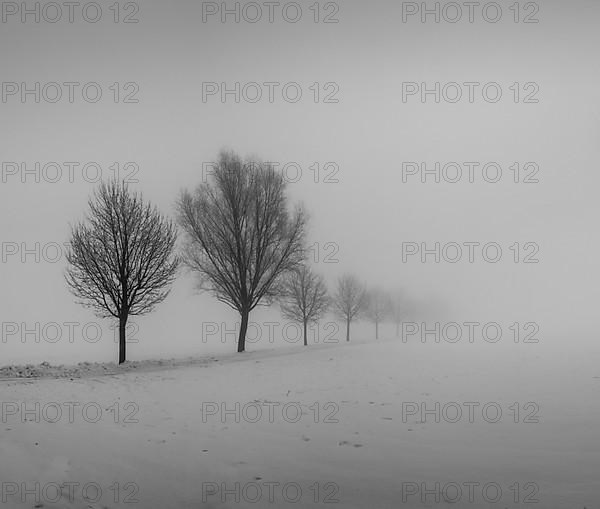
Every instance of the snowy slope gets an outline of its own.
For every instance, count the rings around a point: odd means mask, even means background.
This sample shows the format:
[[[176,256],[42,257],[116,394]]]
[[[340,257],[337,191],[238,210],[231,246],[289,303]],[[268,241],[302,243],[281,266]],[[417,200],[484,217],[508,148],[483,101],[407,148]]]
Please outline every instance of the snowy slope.
[[[537,508],[600,508],[600,433],[598,357],[566,358],[558,353],[542,355],[538,349],[482,349],[474,356],[474,346],[405,344],[393,340],[232,354],[191,366],[70,380],[1,382],[2,406],[0,473],[6,497],[1,507],[101,507],[180,508],[297,507],[394,508],[431,507],[526,507],[538,499]],[[54,485],[67,481],[81,483],[55,501]],[[41,493],[27,495],[22,503],[22,482],[31,490],[38,481]],[[503,414],[494,424],[495,411],[500,408]],[[420,414],[422,402],[431,413]],[[83,498],[82,486],[87,485],[87,501]],[[457,419],[456,407],[462,408],[462,417]],[[561,377],[566,370],[577,375]]]

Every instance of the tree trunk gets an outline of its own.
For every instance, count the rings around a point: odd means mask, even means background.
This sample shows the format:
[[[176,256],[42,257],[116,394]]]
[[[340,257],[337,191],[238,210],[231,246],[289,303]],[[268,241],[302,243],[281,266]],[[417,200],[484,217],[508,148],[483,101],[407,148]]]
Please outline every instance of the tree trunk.
[[[375,325],[375,331],[376,333],[375,338],[377,341],[378,337],[378,323],[376,320]]]
[[[242,310],[241,315],[241,322],[239,335],[238,342],[238,347],[237,352],[245,352],[245,341],[248,324],[249,315],[249,311],[245,310]]]
[[[350,340],[350,319],[347,319],[347,321],[346,326],[347,324],[346,331],[346,341],[349,342]]]
[[[119,320],[119,365],[126,361],[126,333],[127,315],[122,315]]]
[[[129,312],[128,289],[126,282],[126,278],[122,272],[121,276],[122,304],[119,310],[119,365],[125,362],[126,358],[126,326]]]
[[[304,346],[306,346],[308,345],[307,340],[307,322],[305,319],[303,323],[304,329],[303,327],[304,337]]]

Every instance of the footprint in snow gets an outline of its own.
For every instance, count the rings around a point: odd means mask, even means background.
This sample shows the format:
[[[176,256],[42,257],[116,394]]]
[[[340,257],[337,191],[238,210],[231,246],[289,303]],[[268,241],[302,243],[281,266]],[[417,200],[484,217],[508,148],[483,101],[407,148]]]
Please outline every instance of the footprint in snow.
[[[338,446],[349,446],[351,445],[356,448],[363,447],[363,444],[351,444],[350,442],[346,441],[340,441],[339,443],[338,441]]]

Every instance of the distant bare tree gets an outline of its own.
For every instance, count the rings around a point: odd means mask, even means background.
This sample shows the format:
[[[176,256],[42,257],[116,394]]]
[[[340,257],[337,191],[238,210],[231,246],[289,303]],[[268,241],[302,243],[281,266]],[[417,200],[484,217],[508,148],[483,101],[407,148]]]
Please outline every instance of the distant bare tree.
[[[303,327],[304,345],[307,346],[307,327],[308,323],[315,323],[322,317],[329,307],[329,299],[326,285],[322,276],[313,273],[307,265],[302,265],[296,270],[290,273],[284,281],[283,290],[283,297],[280,305],[283,315],[289,319],[301,323]]]
[[[360,283],[356,277],[350,274],[346,274],[338,279],[337,289],[332,301],[334,312],[337,317],[345,321],[346,325],[346,340],[350,342],[350,325],[352,321],[356,319],[364,307],[366,294],[364,286]]]
[[[187,265],[200,274],[200,289],[212,291],[218,300],[225,303],[240,313],[241,319],[237,350],[242,353],[245,349],[245,340],[250,312],[262,301],[270,302],[281,293],[282,276],[294,269],[304,260],[305,215],[301,207],[297,207],[293,214],[288,213],[288,201],[285,193],[286,183],[282,174],[275,171],[272,165],[256,161],[243,162],[235,153],[222,152],[209,182],[201,184],[194,193],[183,192],[178,202],[179,222],[186,233],[187,241],[184,257]]]
[[[396,337],[399,337],[400,333],[400,326],[402,321],[405,317],[408,305],[403,294],[399,290],[391,296],[391,311],[390,315],[392,319],[396,326]]]
[[[377,288],[372,290],[367,293],[365,306],[364,307],[364,312],[366,317],[375,324],[375,338],[378,339],[379,335],[379,324],[384,321],[389,317],[392,307],[391,300],[388,294],[382,290]]]
[[[126,360],[126,328],[128,317],[148,313],[168,296],[170,285],[175,278],[178,260],[174,253],[177,234],[175,225],[160,214],[157,208],[145,203],[141,195],[130,192],[126,184],[114,180],[108,183],[102,182],[89,201],[89,210],[85,220],[72,227],[66,258],[69,265],[64,276],[72,294],[81,299],[80,303],[95,310],[99,317],[113,317],[119,320],[119,365]]]

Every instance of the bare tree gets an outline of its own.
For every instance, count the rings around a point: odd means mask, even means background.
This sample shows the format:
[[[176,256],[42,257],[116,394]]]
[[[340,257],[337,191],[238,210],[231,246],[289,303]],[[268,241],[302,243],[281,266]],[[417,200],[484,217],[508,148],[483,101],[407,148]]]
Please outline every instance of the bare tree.
[[[364,286],[360,283],[356,277],[350,274],[346,274],[338,279],[337,289],[332,301],[334,312],[337,317],[345,321],[346,325],[346,340],[350,342],[350,323],[355,320],[364,307],[366,294]]]
[[[373,289],[367,293],[364,312],[368,319],[375,324],[375,338],[378,339],[379,335],[379,324],[389,317],[392,308],[391,299],[387,293],[380,289]]]
[[[408,306],[408,304],[403,295],[401,291],[396,291],[391,297],[390,304],[391,302],[391,311],[390,315],[392,319],[396,326],[396,337],[399,337],[400,333],[400,326],[403,318],[405,318]]]
[[[218,300],[225,303],[240,313],[241,321],[238,342],[238,352],[244,352],[249,313],[262,301],[271,303],[281,292],[282,276],[294,269],[304,260],[305,215],[301,207],[297,207],[292,215],[288,210],[288,202],[285,192],[286,184],[282,174],[276,172],[272,165],[256,161],[243,162],[235,153],[221,152],[219,160],[209,181],[200,185],[193,194],[184,191],[178,201],[179,221],[187,236],[184,258],[188,266],[200,274],[200,289],[212,291]]]
[[[126,360],[126,327],[129,316],[146,314],[167,297],[170,285],[175,278],[179,260],[174,254],[177,232],[174,224],[148,203],[144,203],[141,195],[130,192],[126,184],[115,181],[101,183],[89,201],[89,211],[84,221],[72,227],[66,258],[69,265],[64,276],[72,293],[80,299],[80,303],[95,310],[99,317],[113,317],[119,320],[119,365]]]
[[[283,315],[289,319],[301,323],[303,326],[304,345],[307,346],[307,327],[308,323],[315,323],[322,317],[329,307],[329,299],[326,285],[322,276],[313,273],[307,265],[302,265],[296,270],[290,273],[284,281],[282,299],[280,305]]]

